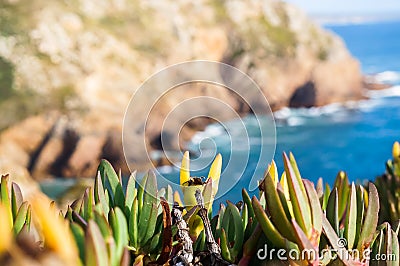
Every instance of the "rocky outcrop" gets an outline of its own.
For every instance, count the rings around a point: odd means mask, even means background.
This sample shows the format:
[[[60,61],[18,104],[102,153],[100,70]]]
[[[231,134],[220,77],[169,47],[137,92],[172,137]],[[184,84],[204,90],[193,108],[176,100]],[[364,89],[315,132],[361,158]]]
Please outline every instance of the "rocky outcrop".
[[[82,0],[70,2],[60,1],[25,1],[7,0],[2,5],[3,23],[0,28],[0,58],[11,66],[13,82],[8,102],[14,101],[12,106],[23,106],[30,112],[11,120],[16,110],[0,101],[0,108],[5,117],[10,117],[6,125],[8,129],[1,134],[0,153],[0,165],[13,165],[12,169],[20,169],[16,165],[36,178],[42,178],[49,175],[64,176],[93,176],[98,159],[105,157],[126,171],[121,144],[121,129],[125,109],[136,88],[150,75],[168,65],[194,59],[200,59],[220,61],[233,65],[251,76],[260,86],[274,110],[287,105],[300,106],[322,105],[333,102],[358,99],[362,96],[362,83],[359,64],[348,52],[342,40],[311,22],[303,12],[288,4],[273,0],[245,1],[234,0],[200,1],[168,0],[140,1]],[[192,90],[188,90],[172,93],[170,98],[160,102],[148,127],[149,147],[157,148],[160,131],[159,123],[177,101],[197,95],[211,95],[229,102],[239,111],[246,112],[245,106],[232,95],[222,89],[218,94],[206,88],[197,87]],[[188,139],[195,131],[208,123],[207,118],[189,122],[182,130],[183,139]],[[50,110],[57,110],[57,119],[48,119]],[[301,88],[306,88],[313,83],[312,93],[302,93]],[[28,118],[12,127],[16,120],[21,120],[24,116]],[[193,110],[207,109],[203,106],[193,106]],[[175,135],[176,128],[171,126],[168,130]],[[39,113],[36,117],[30,118],[30,113]],[[31,134],[39,127],[40,133]],[[148,104],[143,97],[143,104]],[[20,134],[22,140],[16,139]]]

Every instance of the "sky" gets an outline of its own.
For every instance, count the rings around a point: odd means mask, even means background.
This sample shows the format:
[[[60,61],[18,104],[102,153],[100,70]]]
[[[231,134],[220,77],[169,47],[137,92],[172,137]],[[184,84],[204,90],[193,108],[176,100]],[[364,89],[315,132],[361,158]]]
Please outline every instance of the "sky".
[[[284,0],[287,2],[293,3],[300,7],[308,13],[314,15],[376,15],[383,14],[387,13],[393,15],[400,14],[400,0]]]

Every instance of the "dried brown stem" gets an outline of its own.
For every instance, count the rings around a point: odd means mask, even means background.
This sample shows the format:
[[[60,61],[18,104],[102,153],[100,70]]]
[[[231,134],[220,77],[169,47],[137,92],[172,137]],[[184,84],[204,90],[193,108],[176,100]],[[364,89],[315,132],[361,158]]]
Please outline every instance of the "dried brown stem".
[[[213,236],[210,222],[208,218],[208,211],[205,207],[204,204],[204,200],[201,192],[198,188],[195,193],[196,200],[199,207],[198,215],[200,216],[203,222],[205,231],[207,247],[209,252],[220,256],[221,251],[219,246],[216,242]]]
[[[193,259],[193,245],[192,247],[193,242],[189,235],[189,229],[184,219],[183,220],[182,212],[183,208],[179,206],[179,203],[174,203],[173,208],[171,214],[172,220],[172,224],[176,225],[178,229],[177,234],[177,240],[182,244],[182,248],[174,258],[172,259],[173,265],[192,265]]]

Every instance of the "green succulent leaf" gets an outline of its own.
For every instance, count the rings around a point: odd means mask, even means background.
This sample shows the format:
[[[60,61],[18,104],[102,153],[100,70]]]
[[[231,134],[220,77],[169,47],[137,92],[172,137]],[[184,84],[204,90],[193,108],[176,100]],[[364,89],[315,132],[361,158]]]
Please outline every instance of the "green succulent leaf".
[[[14,218],[14,220],[20,207],[23,201],[23,198],[22,193],[20,188],[16,183],[12,182],[11,189],[11,195],[12,213]]]
[[[98,172],[100,172],[100,174],[103,186],[106,187],[109,185],[111,190],[111,195],[113,199],[118,185],[119,183],[120,185],[120,181],[118,176],[111,164],[106,160],[102,159],[98,168]]]
[[[124,249],[128,244],[128,233],[127,222],[125,217],[124,214],[120,208],[116,207],[115,209],[110,211],[110,221],[112,230],[116,245],[116,248],[115,253],[112,254],[115,256],[111,256],[111,261],[112,265],[120,265],[121,258],[123,254]]]
[[[255,216],[254,211],[252,207],[251,199],[248,193],[245,189],[242,189],[242,196],[244,203],[248,208],[249,217],[250,217],[254,218]]]
[[[391,244],[390,242],[391,250],[391,254],[395,255],[394,256],[394,260],[391,260],[389,263],[394,266],[400,265],[400,253],[398,235],[392,230],[390,230],[391,236]]]
[[[31,226],[31,221],[32,217],[31,219],[32,215],[31,206],[30,204],[28,207],[26,219],[25,224],[25,226],[24,226],[27,230],[29,233]]]
[[[307,180],[303,180],[309,200],[309,202],[311,210],[313,227],[314,231],[316,231],[319,237],[322,231],[322,217],[323,213],[320,204],[318,196],[313,184],[313,183]]]
[[[148,176],[146,181],[145,190],[143,196],[143,205],[141,210],[139,214],[139,225],[138,223],[139,228],[143,229],[138,232],[139,243],[142,245],[146,244],[146,243],[151,237],[153,235],[156,224],[158,214],[157,193],[157,187],[156,178],[153,172],[150,172]]]
[[[133,247],[137,248],[138,246],[138,201],[136,196],[132,204],[129,220],[129,233],[130,243]]]
[[[352,249],[355,243],[356,236],[357,230],[357,206],[356,189],[354,183],[352,183],[351,188],[351,192],[349,193],[349,197],[347,209],[346,218],[344,229],[344,236],[347,240],[347,244],[349,249]]]
[[[70,222],[70,228],[73,235],[76,243],[78,247],[80,259],[82,263],[83,262],[85,261],[85,251],[87,247],[85,245],[85,236],[84,231],[81,226],[80,226],[76,223],[72,222],[71,224]]]
[[[7,175],[1,177],[1,186],[0,191],[1,195],[0,196],[1,202],[6,209],[9,214],[8,216],[10,220],[10,224],[13,225],[13,221],[12,208],[10,200],[9,190],[8,186],[9,176]]]
[[[333,227],[337,235],[340,235],[339,226],[338,201],[338,194],[336,186],[332,191],[329,197],[326,210],[326,216],[329,221]]]
[[[241,250],[243,245],[244,237],[244,229],[239,211],[236,206],[232,203],[228,201],[228,207],[227,207],[230,211],[231,219],[233,227],[234,239],[233,238],[234,243],[230,253],[232,258],[236,258]]]
[[[364,248],[368,247],[372,240],[374,232],[378,222],[379,206],[379,200],[378,193],[375,186],[371,183],[369,183],[368,206],[365,217],[358,243],[357,248],[359,250],[364,250]]]
[[[106,196],[106,192],[105,194],[103,183],[100,172],[98,172],[98,174],[95,180],[94,191],[94,200],[96,204],[100,203],[102,207],[103,213],[104,213],[106,217],[108,217],[109,209],[109,201]]]
[[[108,237],[112,236],[112,234],[111,229],[109,225],[106,217],[102,214],[95,211],[94,214],[94,219],[100,230],[104,239],[108,239]]]
[[[232,222],[231,213],[231,209],[227,206],[224,211],[223,213],[222,222],[220,228],[224,228],[226,234],[229,242],[229,240],[233,240],[233,236],[230,237],[229,232],[230,232],[232,236],[232,230],[229,230],[231,226],[231,220]]]
[[[88,229],[86,233],[85,242],[86,249],[85,258],[85,265],[92,266],[107,266],[109,265],[106,245],[101,233],[97,225],[94,221],[88,221]]]
[[[325,189],[324,194],[322,200],[322,209],[325,210],[326,210],[330,194],[331,194],[331,189],[329,185],[327,184],[325,184]]]
[[[141,212],[142,211],[144,198],[145,188],[147,181],[149,173],[147,172],[143,177],[141,181],[140,182],[138,189],[137,195],[138,201],[138,203],[139,217]]]
[[[390,224],[386,223],[385,222],[385,227],[382,231],[384,235],[384,240],[383,249],[384,247],[383,253],[380,253],[381,255],[384,254],[387,256],[393,256],[394,260],[388,259],[386,261],[386,265],[395,266],[399,265],[399,248],[398,237],[395,233],[391,228]]]
[[[257,245],[262,233],[262,229],[258,224],[252,234],[244,244],[243,247],[243,255],[238,265],[240,266],[249,265],[251,258],[255,257],[254,256],[257,251]]]
[[[15,235],[19,234],[26,222],[26,220],[28,213],[29,208],[28,203],[29,202],[23,202],[18,211],[16,216],[14,220],[14,224],[13,228],[14,232]]]
[[[158,254],[159,252],[158,253],[157,249],[160,245],[161,241],[161,233],[158,233],[154,235],[151,239],[149,247],[149,253],[154,253]]]
[[[93,217],[93,207],[94,203],[93,198],[93,193],[92,188],[87,188],[85,191],[83,199],[83,218],[87,221]]]
[[[293,155],[290,155],[291,158],[290,161],[285,153],[283,154],[284,160],[285,169],[289,190],[290,197],[293,208],[294,217],[300,226],[306,233],[306,235],[310,236],[312,232],[311,210],[308,201],[307,195],[295,161]]]
[[[115,207],[119,207],[122,210],[126,209],[125,208],[125,197],[121,182],[120,184],[119,182],[116,187],[114,198],[114,205]]]
[[[374,240],[373,243],[371,250],[371,253],[373,257],[376,257],[377,254],[381,254],[383,253],[384,245],[384,236],[383,229],[380,229],[377,234],[377,235]]]
[[[322,216],[322,219],[323,231],[325,235],[329,241],[333,249],[337,250],[337,254],[340,259],[343,263],[344,265],[349,266],[358,266],[361,264],[357,261],[355,261],[351,259],[352,257],[349,253],[346,248],[342,247],[340,244],[341,242],[338,235],[336,233],[330,222],[325,216]]]
[[[248,209],[246,204],[244,204],[243,208],[242,206],[242,211],[241,215],[242,219],[243,228],[246,228],[248,223]]]
[[[220,242],[221,250],[221,254],[224,259],[230,262],[232,262],[231,254],[230,253],[229,248],[229,244],[227,238],[226,233],[223,227],[221,230]]]
[[[316,246],[313,245],[304,232],[297,223],[294,219],[292,219],[293,227],[296,234],[297,239],[298,239],[297,243],[301,250],[305,250],[310,251],[315,250],[315,253],[313,252],[308,253],[308,256],[311,256],[305,259],[314,265],[318,265],[318,257],[315,257],[315,254],[319,254],[318,253],[316,249]]]
[[[128,180],[126,191],[125,202],[125,208],[128,208],[130,211],[132,206],[135,196],[136,198],[137,193],[136,184],[136,171],[134,171],[130,176]]]
[[[255,211],[255,215],[264,233],[268,239],[270,239],[273,244],[277,247],[281,248],[285,248],[286,244],[284,239],[280,233],[277,230],[268,217],[261,204],[255,196],[252,199],[252,203],[254,211]]]
[[[296,240],[294,233],[293,228],[290,222],[287,217],[286,213],[280,199],[272,177],[268,173],[264,180],[265,188],[265,192],[268,210],[271,216],[271,219],[282,236],[293,242]]]
[[[286,217],[291,220],[292,216],[292,213],[290,209],[289,208],[289,204],[292,204],[287,200],[291,200],[287,198],[282,187],[280,183],[278,183],[277,188],[277,192],[279,196],[280,200],[280,201],[285,212]]]
[[[339,219],[340,221],[343,216],[345,211],[346,211],[348,195],[349,195],[350,189],[348,178],[346,173],[342,171],[341,170],[338,174],[334,184],[334,187],[336,187],[338,191],[338,208]]]
[[[168,203],[169,204],[169,208],[172,209],[173,203],[174,202],[173,195],[173,191],[171,186],[169,184],[166,188],[165,199]]]
[[[355,242],[354,240],[355,245],[357,245],[361,231],[362,224],[364,216],[364,206],[365,208],[364,199],[364,188],[360,185],[358,185],[356,189],[356,194],[357,208],[356,227]]]

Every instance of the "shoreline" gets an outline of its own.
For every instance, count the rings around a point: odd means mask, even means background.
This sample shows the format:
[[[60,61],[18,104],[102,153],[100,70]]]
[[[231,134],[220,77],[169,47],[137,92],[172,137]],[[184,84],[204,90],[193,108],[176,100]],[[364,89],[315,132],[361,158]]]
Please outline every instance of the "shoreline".
[[[273,112],[275,119],[283,120],[287,121],[284,124],[277,123],[279,127],[283,126],[284,127],[297,126],[295,125],[290,125],[290,117],[295,118],[299,116],[304,117],[317,117],[323,115],[328,115],[346,109],[358,110],[366,108],[371,108],[371,101],[372,101],[382,98],[400,97],[400,87],[395,85],[386,89],[376,90],[367,90],[365,91],[369,96],[372,92],[375,96],[356,101],[350,101],[338,103],[334,103],[318,107],[304,108],[293,108],[285,107]],[[60,187],[60,183],[63,188],[61,192],[56,198],[63,202],[66,201],[74,195],[83,189],[89,180],[93,179],[90,177],[65,178],[59,177],[51,177],[38,181],[39,186],[45,193],[51,195],[47,192],[52,192],[54,188]],[[162,174],[170,174],[178,170],[170,164],[157,165],[158,171]],[[204,132],[204,130],[200,131],[196,131],[188,141],[190,141],[198,132]],[[177,159],[174,163],[179,162],[178,154]],[[160,151],[151,151],[154,152],[163,153]]]
[[[303,110],[314,116],[320,115],[324,113],[329,113],[336,109],[346,108],[357,109],[357,104],[376,98],[387,97],[400,95],[400,92],[397,92],[399,86],[394,84],[384,83],[389,79],[383,74],[388,73],[398,73],[391,71],[380,72],[382,73],[370,74],[363,74],[363,93],[361,98],[357,100],[351,100],[338,102],[334,102],[323,105],[318,105],[310,107],[296,107],[282,106],[271,110],[275,120],[288,119],[293,110]],[[154,154],[153,163],[157,168],[167,166],[167,167],[172,165],[165,156],[162,156],[164,150],[153,149],[149,152]],[[201,128],[192,129],[183,136],[183,140],[184,146],[188,144],[198,132],[203,132],[207,127],[214,123],[202,123]],[[251,114],[247,112],[241,115],[241,117],[245,117]],[[187,147],[181,147],[181,149],[187,149]],[[173,153],[179,151],[167,151]],[[322,111],[326,109],[326,112]]]

